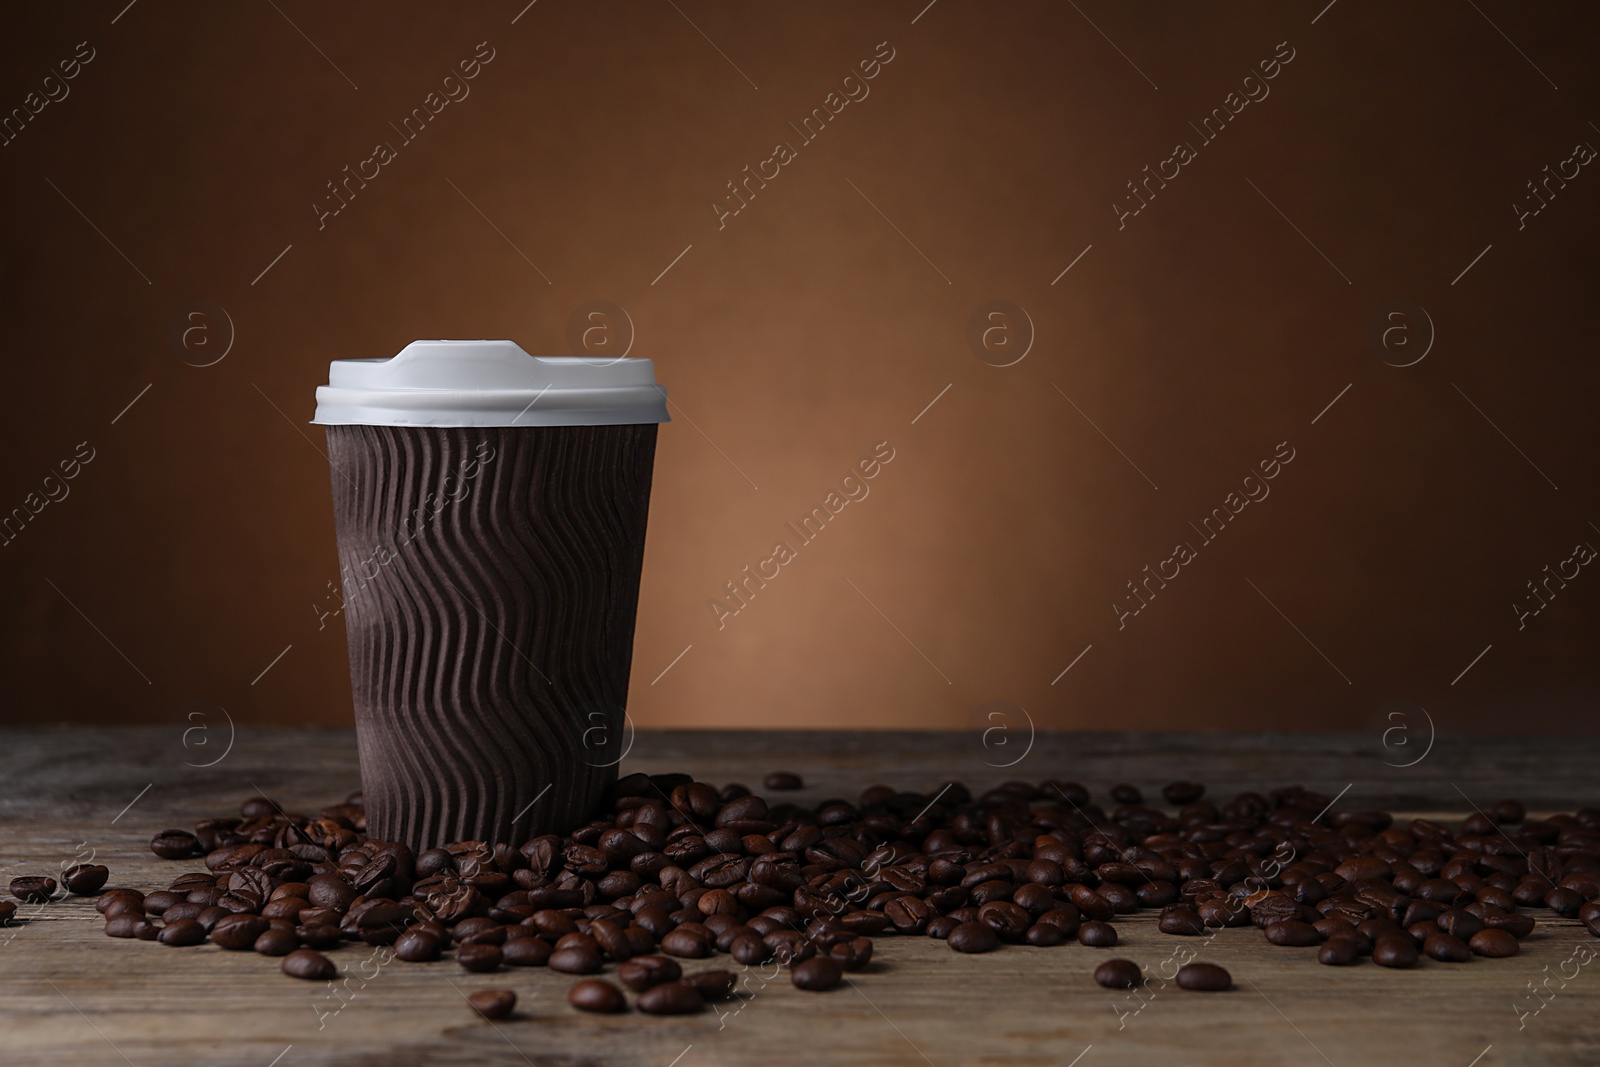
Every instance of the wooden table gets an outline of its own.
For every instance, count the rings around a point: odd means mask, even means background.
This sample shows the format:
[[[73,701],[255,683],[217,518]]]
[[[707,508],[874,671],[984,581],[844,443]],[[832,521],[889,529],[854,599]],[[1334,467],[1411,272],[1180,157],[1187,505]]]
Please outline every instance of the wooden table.
[[[538,968],[472,976],[451,962],[362,969],[369,950],[349,945],[333,953],[349,980],[343,1003],[327,986],[286,979],[275,961],[207,946],[182,950],[104,937],[90,899],[20,908],[27,921],[0,932],[0,1065],[83,1064],[378,1067],[381,1063],[689,1067],[704,1064],[978,1065],[1228,1064],[1438,1065],[1600,1064],[1600,959],[1584,968],[1528,1018],[1528,983],[1553,976],[1577,946],[1600,947],[1579,925],[1539,911],[1540,926],[1516,958],[1445,965],[1426,960],[1411,971],[1318,966],[1312,949],[1272,948],[1255,929],[1224,930],[1208,943],[1159,935],[1149,912],[1121,921],[1118,949],[1012,947],[987,956],[963,957],[931,939],[880,939],[872,967],[831,995],[802,994],[780,978],[727,1017],[585,1016],[566,1007],[567,978]],[[1514,795],[1538,812],[1567,811],[1600,799],[1592,749],[1573,740],[1440,739],[1418,764],[1424,741],[1385,748],[1375,736],[1039,734],[1032,743],[1016,729],[1005,746],[974,733],[640,732],[623,770],[684,770],[711,781],[757,785],[768,770],[790,768],[806,776],[805,800],[855,795],[871,782],[924,791],[951,777],[980,788],[1011,777],[1080,779],[1100,796],[1115,782],[1132,781],[1151,793],[1175,777],[1209,782],[1214,795],[1301,782],[1349,806],[1451,817]],[[172,729],[75,729],[0,732],[0,866],[5,876],[53,872],[90,851],[113,868],[112,883],[163,888],[176,873],[199,865],[160,862],[145,847],[153,832],[233,809],[260,788],[291,810],[313,810],[359,785],[353,736],[347,731],[240,731],[231,745],[226,724],[209,724],[209,736]],[[1157,966],[1182,945],[1231,970],[1237,988],[1221,995],[1161,990],[1145,1005],[1092,984],[1093,967],[1114,953]],[[492,986],[519,992],[519,1015],[495,1025],[475,1019],[462,996]]]

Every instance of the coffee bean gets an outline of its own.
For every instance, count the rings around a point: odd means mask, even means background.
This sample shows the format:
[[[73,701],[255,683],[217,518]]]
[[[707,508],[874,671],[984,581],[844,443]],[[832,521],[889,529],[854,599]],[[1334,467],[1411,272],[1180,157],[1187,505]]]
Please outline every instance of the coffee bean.
[[[1356,942],[1352,938],[1341,935],[1335,935],[1322,944],[1318,952],[1318,962],[1325,965],[1346,965],[1355,961],[1359,954]]]
[[[618,966],[617,977],[627,988],[637,993],[659,984],[678,980],[682,974],[681,968],[675,960],[662,956],[642,956],[634,958]]]
[[[1198,801],[1204,794],[1206,788],[1203,784],[1180,780],[1169,783],[1162,791],[1164,797],[1169,803],[1177,805],[1186,805]]]
[[[283,957],[281,968],[284,973],[292,977],[316,981],[326,981],[337,977],[337,967],[326,957],[311,949],[302,948],[294,951]]]
[[[1205,932],[1206,926],[1194,908],[1186,905],[1170,905],[1162,909],[1158,921],[1158,929],[1163,933],[1182,936],[1199,936]]]
[[[685,976],[682,980],[696,989],[707,1002],[728,999],[734,995],[736,977],[733,972],[725,970],[708,970]]]
[[[1231,988],[1231,976],[1227,970],[1214,964],[1197,962],[1184,965],[1176,973],[1175,982],[1182,989],[1194,991],[1223,991]]]
[[[210,931],[210,939],[222,948],[232,950],[244,950],[251,949],[258,938],[270,928],[270,921],[258,916],[246,914],[231,914],[215,921]]]
[[[0,901],[0,926],[7,925],[14,916],[18,907],[13,901]]]
[[[1266,939],[1274,945],[1298,947],[1306,947],[1321,944],[1323,937],[1312,924],[1296,920],[1285,920],[1269,924],[1264,931]]]
[[[963,953],[984,953],[992,951],[999,947],[1000,941],[993,928],[983,922],[970,921],[962,923],[951,930],[946,939],[949,946],[952,950]]]
[[[158,939],[162,944],[173,946],[191,946],[203,943],[207,936],[205,929],[194,919],[181,919],[166,925],[161,929]]]
[[[1471,951],[1481,956],[1493,958],[1509,957],[1517,954],[1520,948],[1517,940],[1508,930],[1491,928],[1482,930],[1472,935],[1468,943]]]
[[[473,992],[467,996],[468,1005],[481,1016],[489,1020],[498,1020],[511,1016],[517,1001],[516,992],[505,989],[487,989]]]
[[[149,930],[159,932],[159,928],[145,919],[143,915],[133,914],[121,914],[108,919],[103,930],[109,937],[150,939],[144,935],[144,931]]]
[[[319,950],[337,947],[343,939],[343,935],[338,927],[328,924],[313,924],[311,925],[301,925],[296,928],[296,934],[305,946]]]
[[[1110,794],[1112,800],[1119,804],[1126,805],[1137,805],[1142,803],[1143,799],[1142,793],[1136,786],[1129,784],[1119,784],[1112,787]]]
[[[738,962],[745,965],[752,965],[762,962],[770,955],[770,951],[759,936],[749,934],[735,938],[729,945],[729,954]]]
[[[542,938],[536,936],[508,939],[502,949],[503,962],[510,966],[546,966],[552,954],[552,946]]]
[[[817,956],[795,965],[791,971],[791,982],[797,988],[810,991],[824,991],[833,989],[843,981],[843,970],[837,962],[828,956]]]
[[[1037,947],[1051,947],[1065,943],[1068,936],[1060,927],[1049,923],[1037,922],[1028,928],[1023,938],[1024,943]]]
[[[262,933],[256,940],[253,946],[255,952],[267,956],[285,956],[299,947],[300,939],[293,930],[280,927],[272,927]]]
[[[21,876],[10,881],[9,890],[12,896],[26,903],[45,903],[52,899],[57,889],[57,883],[55,879],[45,876]]]
[[[109,878],[109,871],[106,866],[97,864],[78,864],[66,868],[62,873],[62,882],[69,891],[76,895],[93,895],[103,887]]]
[[[1486,928],[1505,930],[1520,940],[1532,933],[1536,926],[1536,921],[1530,916],[1518,913],[1498,915],[1490,915],[1483,918]]]
[[[1078,939],[1081,944],[1091,947],[1111,947],[1117,943],[1118,936],[1115,928],[1108,923],[1096,920],[1091,920],[1081,925],[1078,932]]]
[[[626,999],[622,991],[610,982],[600,979],[584,979],[574,984],[569,991],[567,1000],[571,1006],[582,1011],[598,1013],[617,1013],[626,1010]]]
[[[1382,934],[1374,940],[1371,954],[1373,962],[1381,966],[1393,968],[1410,968],[1418,962],[1419,956],[1418,948],[1413,938],[1402,931],[1390,931]]]
[[[1145,978],[1139,965],[1130,960],[1118,958],[1106,961],[1098,966],[1094,972],[1094,980],[1103,987],[1118,989],[1129,989],[1144,984]]]
[[[496,970],[501,966],[503,959],[502,951],[499,946],[482,944],[470,944],[460,946],[457,952],[457,962],[466,970],[477,973],[483,973]],[[597,962],[593,970],[598,970],[598,954],[594,953]]]
[[[714,947],[714,940],[709,940],[699,933],[679,927],[666,934],[661,940],[660,945],[662,951],[671,955],[687,958],[704,958],[711,955]]]
[[[681,981],[674,981],[655,985],[639,994],[636,1003],[640,1011],[650,1014],[666,1015],[689,1014],[701,1011],[704,1006],[704,999],[694,987]]]
[[[804,783],[800,775],[790,772],[780,771],[769,773],[765,778],[763,784],[765,788],[775,791],[789,791],[802,789]]]
[[[856,972],[866,968],[873,956],[873,943],[870,938],[856,937],[848,940],[836,942],[829,947],[828,954],[845,972]]]
[[[187,858],[196,855],[200,852],[199,843],[194,834],[180,829],[164,831],[153,838],[150,843],[150,850],[160,858],[172,860]]]
[[[1471,959],[1472,953],[1467,944],[1455,936],[1439,931],[1429,935],[1422,945],[1422,952],[1433,959],[1443,962],[1466,962]]]
[[[599,972],[604,964],[601,954],[597,948],[584,945],[572,945],[565,948],[556,948],[547,959],[547,965],[551,970],[571,974],[591,974]]]
[[[1029,913],[1011,901],[992,901],[979,908],[979,921],[987,924],[994,930],[1001,941],[1008,943],[1020,943],[1033,923]]]

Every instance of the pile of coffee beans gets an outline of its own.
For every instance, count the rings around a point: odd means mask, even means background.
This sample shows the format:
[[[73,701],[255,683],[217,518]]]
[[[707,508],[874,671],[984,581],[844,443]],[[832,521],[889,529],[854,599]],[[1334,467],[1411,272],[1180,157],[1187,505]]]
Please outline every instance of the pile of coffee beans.
[[[586,1012],[626,1011],[628,994],[601,973],[610,968],[644,1013],[681,1014],[738,994],[736,974],[723,968],[685,975],[682,964],[726,954],[743,967],[785,967],[797,989],[826,992],[869,964],[879,936],[943,938],[954,952],[983,953],[1011,946],[1116,945],[1116,920],[1144,909],[1159,910],[1158,929],[1185,939],[1252,924],[1271,945],[1308,949],[1323,964],[1399,966],[1511,956],[1537,923],[1528,908],[1577,919],[1600,937],[1600,808],[1532,820],[1511,800],[1452,827],[1420,817],[1401,826],[1386,812],[1340,810],[1326,797],[1297,786],[1210,804],[1200,783],[1174,782],[1161,791],[1175,811],[1149,807],[1132,784],[1114,787],[1109,813],[1080,784],[1008,782],[975,798],[958,782],[923,795],[881,786],[811,807],[767,800],[736,784],[717,789],[683,775],[634,775],[616,783],[605,815],[565,836],[543,835],[518,844],[465,841],[423,851],[367,837],[360,794],[311,816],[287,813],[262,796],[244,802],[237,817],[209,819],[155,836],[151,851],[172,861],[203,857],[205,870],[181,874],[164,890],[111,889],[97,901],[109,935],[181,946],[209,943],[279,958],[288,976],[324,981],[338,972],[324,952],[351,941],[385,947],[399,960],[428,963],[448,955],[471,972],[537,965],[578,977],[568,1002]],[[1171,976],[1182,989],[1216,991],[1232,986],[1222,967],[1193,961]],[[1111,959],[1094,972],[1100,985],[1128,989],[1144,979],[1133,961]],[[472,1004],[486,1018],[513,1010],[510,991],[489,991]],[[47,891],[36,879],[18,879],[12,893],[25,901]],[[779,772],[768,782],[788,789],[799,777]]]

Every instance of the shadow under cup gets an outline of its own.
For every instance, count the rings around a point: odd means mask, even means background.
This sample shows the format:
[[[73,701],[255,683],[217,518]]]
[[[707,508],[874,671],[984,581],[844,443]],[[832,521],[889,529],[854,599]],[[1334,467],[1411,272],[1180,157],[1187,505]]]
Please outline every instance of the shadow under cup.
[[[541,832],[564,832],[592,818],[625,753],[625,714],[657,425],[502,427],[326,426],[368,834],[421,850],[460,840],[519,843]]]

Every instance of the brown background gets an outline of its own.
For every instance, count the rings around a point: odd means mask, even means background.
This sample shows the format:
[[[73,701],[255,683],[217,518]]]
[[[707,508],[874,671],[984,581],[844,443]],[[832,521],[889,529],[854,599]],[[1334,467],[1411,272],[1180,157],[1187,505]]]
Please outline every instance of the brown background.
[[[238,723],[349,721],[343,620],[317,621],[337,572],[321,432],[306,425],[329,359],[390,355],[415,337],[513,337],[533,352],[565,354],[571,312],[593,298],[622,305],[677,406],[660,442],[630,708],[639,725],[1016,725],[1221,728],[1388,727],[1387,701],[1415,701],[1441,731],[1591,729],[1600,578],[1585,570],[1520,632],[1511,606],[1541,569],[1600,539],[1595,493],[1594,251],[1600,179],[1589,166],[1520,232],[1511,203],[1581,140],[1595,144],[1597,19],[1588,5],[1324,2],[1182,5],[934,3],[744,5],[712,2],[420,4],[112,3],[11,11],[0,52],[0,108],[16,107],[83,40],[96,56],[0,155],[8,406],[0,508],[17,507],[84,440],[96,457],[0,554],[5,720],[172,723],[219,705]],[[896,457],[826,532],[719,632],[708,603],[882,440]],[[886,40],[895,59],[722,231],[709,204]],[[1296,459],[1122,631],[1112,603],[1285,440]],[[484,40],[496,58],[322,231],[311,205]],[[1111,204],[1285,40],[1296,58],[1122,230]],[[968,346],[967,319],[991,298],[1022,306],[1037,336],[1021,363],[991,367]],[[1438,339],[1416,366],[1387,366],[1372,338],[1380,310],[1401,298],[1425,308]],[[172,327],[204,302],[226,310],[236,339],[219,363],[228,328],[213,309],[186,351]],[[1427,326],[1406,320],[1419,353]]]

